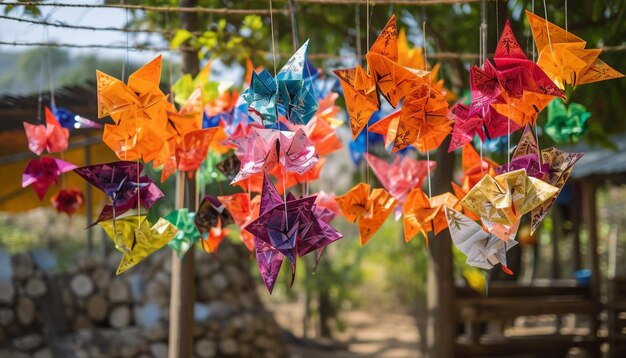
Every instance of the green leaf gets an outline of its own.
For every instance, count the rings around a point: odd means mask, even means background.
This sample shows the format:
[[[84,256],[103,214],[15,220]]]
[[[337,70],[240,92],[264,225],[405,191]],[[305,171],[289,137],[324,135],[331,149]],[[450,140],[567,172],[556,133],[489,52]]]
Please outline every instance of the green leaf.
[[[193,34],[187,30],[182,29],[178,29],[175,34],[171,41],[171,44],[170,44],[172,48],[178,48],[184,43],[190,39],[193,38]]]
[[[261,17],[256,15],[249,15],[244,18],[244,20],[243,25],[253,31],[255,31],[259,30],[263,27],[263,23]]]

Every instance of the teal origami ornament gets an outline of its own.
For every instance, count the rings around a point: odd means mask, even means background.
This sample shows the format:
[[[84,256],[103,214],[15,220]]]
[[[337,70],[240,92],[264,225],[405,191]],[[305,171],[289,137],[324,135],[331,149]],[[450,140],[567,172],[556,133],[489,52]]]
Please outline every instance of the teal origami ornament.
[[[200,234],[196,227],[194,222],[196,213],[194,212],[189,212],[187,208],[182,208],[171,212],[164,218],[179,229],[178,233],[176,235],[168,244],[169,247],[176,252],[179,258],[182,258],[193,245],[199,240]]]
[[[568,108],[561,99],[556,99],[548,104],[548,119],[544,127],[547,134],[557,143],[575,143],[587,132],[587,122],[591,115],[582,104],[574,103],[570,103]]]
[[[274,77],[266,70],[252,74],[250,87],[243,92],[242,96],[248,105],[248,114],[257,122],[267,127],[275,127],[280,114],[285,117],[294,124],[307,124],[316,112],[318,107],[317,101],[313,93],[311,81],[305,79],[305,68],[308,43],[308,39]]]

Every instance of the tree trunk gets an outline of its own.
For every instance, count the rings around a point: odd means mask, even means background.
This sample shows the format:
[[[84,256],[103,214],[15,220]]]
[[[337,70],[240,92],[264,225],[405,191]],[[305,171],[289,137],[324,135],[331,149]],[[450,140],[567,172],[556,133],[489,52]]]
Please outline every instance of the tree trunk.
[[[428,281],[427,297],[428,317],[426,335],[429,358],[443,358],[454,357],[457,328],[457,322],[455,306],[455,298],[451,238],[448,230],[444,230],[429,242]],[[432,179],[433,195],[440,194],[451,190],[450,183],[452,181],[454,164],[454,153],[446,153],[451,138],[449,136],[441,145],[437,152],[435,159],[437,163],[437,168]]]

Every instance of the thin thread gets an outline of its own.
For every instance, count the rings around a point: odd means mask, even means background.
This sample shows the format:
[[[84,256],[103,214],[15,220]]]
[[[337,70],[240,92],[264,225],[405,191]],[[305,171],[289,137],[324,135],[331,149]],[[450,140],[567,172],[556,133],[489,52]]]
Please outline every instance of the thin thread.
[[[484,62],[486,57],[487,47],[488,32],[487,19],[487,10],[486,1],[482,0],[480,10],[481,20],[481,24],[479,30],[479,49],[480,57],[479,61],[481,68],[484,68]],[[483,142],[479,137],[480,160],[481,166],[480,164],[481,174],[484,172],[483,166]],[[485,110],[483,105],[482,112],[482,118],[485,119]]]
[[[508,127],[507,136],[507,171],[510,172],[510,168],[511,154],[510,152],[511,148],[511,129],[510,108],[510,104],[507,104],[507,123]]]
[[[361,36],[360,15],[360,5],[355,6],[355,16],[356,38],[356,52],[358,57],[357,60],[358,63],[361,64],[362,57],[361,40]]]
[[[499,8],[498,6],[499,0],[497,0],[495,1],[496,15],[496,44],[498,41],[500,36],[499,33]]]
[[[429,65],[427,61],[427,53],[426,30],[426,23],[424,20],[422,28],[423,41],[424,57],[424,69],[427,70],[429,69]],[[432,197],[431,180],[430,160],[429,155],[429,150],[426,151],[427,163],[428,187],[429,198]],[[428,118],[427,107],[430,100],[431,88],[432,79],[431,78],[431,73],[429,70],[428,75],[428,94],[426,103],[424,104],[425,118],[426,119]]]
[[[296,51],[299,46],[299,41],[297,33],[297,26],[295,17],[295,13],[293,3],[294,0],[289,0],[288,2],[289,14],[291,29],[292,40],[292,44],[294,52]]]
[[[552,56],[554,56],[554,49],[551,40],[550,32],[548,22],[548,15],[547,8],[545,0],[543,0],[544,11],[545,19],[545,24],[547,32],[548,38]]]
[[[274,30],[274,24],[272,12],[273,9],[272,0],[269,0],[270,16],[271,37],[272,53],[273,60],[274,76],[276,76],[276,71],[277,73],[276,66],[276,59],[275,42],[274,35],[275,37]]]
[[[236,9],[195,7],[181,7],[159,6],[150,6],[122,4],[78,4],[56,3],[46,3],[37,1],[25,2],[6,2],[2,1],[0,5],[9,6],[26,6],[49,7],[86,8],[101,8],[116,9],[135,10],[157,12],[195,13],[231,15],[269,15],[270,13],[264,9]],[[284,10],[275,10],[274,12],[281,14],[287,14],[288,12]]]
[[[370,47],[370,42],[369,35],[370,29],[369,0],[367,0],[366,5],[366,43],[368,51]],[[369,155],[369,119],[367,117],[365,138],[366,142],[366,154]],[[369,162],[365,161],[366,173],[366,183],[369,187],[370,183],[370,173]],[[368,71],[369,69],[369,63],[368,65]]]
[[[565,0],[565,32],[566,30],[565,37],[565,42],[568,42],[567,38],[568,36],[568,2],[569,1]]]
[[[534,40],[531,42],[533,46],[533,62],[537,62],[537,45],[536,45]],[[530,5],[530,10],[534,15],[535,11],[535,0],[532,0],[531,4]],[[532,37],[532,34],[531,35]]]
[[[539,139],[538,134],[539,126],[537,125],[535,125],[535,136],[537,147],[537,152],[538,162],[541,166],[542,159],[541,161],[541,154],[540,156],[541,151],[539,145]]]
[[[44,59],[43,57],[41,58],[40,73],[39,89],[38,94],[38,105],[37,120],[38,122],[42,122],[42,115],[41,117],[42,111],[43,96],[42,94],[43,90],[44,72]]]
[[[48,48],[47,51],[48,73],[49,78],[47,79],[49,80],[50,94],[51,98],[50,99],[52,107],[55,108],[56,106],[55,102],[54,85],[54,75],[52,69],[52,65],[50,48]],[[47,30],[45,31],[46,41],[48,40],[48,32]]]

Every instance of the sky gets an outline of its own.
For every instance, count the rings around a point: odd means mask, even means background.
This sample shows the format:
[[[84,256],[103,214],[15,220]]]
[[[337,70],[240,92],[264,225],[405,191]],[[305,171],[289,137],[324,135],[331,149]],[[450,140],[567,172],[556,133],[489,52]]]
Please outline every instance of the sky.
[[[68,43],[80,45],[99,44],[108,44],[125,46],[127,42],[127,34],[123,32],[70,29],[24,23],[7,19],[0,19],[0,42],[45,42]],[[42,12],[42,19],[36,19],[23,15],[21,9],[15,9],[7,16],[28,18],[33,20],[62,23],[94,27],[112,27],[123,28],[127,19],[125,9],[87,8],[49,7],[39,7]],[[126,50],[120,49],[68,48],[68,51],[73,55],[93,55],[103,58],[125,58]],[[222,81],[239,82],[243,75],[243,69],[237,65],[224,72],[225,67],[215,60],[213,64],[215,71],[212,76],[213,80]],[[148,39],[156,47],[168,47],[167,43],[157,35],[151,34],[130,34],[128,41],[131,48],[134,43],[145,43]],[[136,63],[147,63],[160,53],[152,51],[137,51],[129,50],[128,55],[130,61]],[[0,52],[16,52],[26,50],[30,47],[4,45],[0,45]],[[102,4],[102,1],[92,0],[60,0],[59,3],[78,4]],[[175,62],[180,62],[178,53],[164,53],[163,54],[165,62],[170,58]],[[0,14],[4,14],[4,6],[0,6]]]
[[[122,32],[68,29],[23,23],[6,19],[0,19],[0,41],[7,42],[49,42],[68,43],[84,45],[95,44],[105,44],[126,45],[126,34]],[[126,15],[124,9],[82,8],[63,8],[41,7],[42,15],[48,22],[62,22],[67,24],[100,27],[123,27],[126,21]],[[125,50],[105,49],[71,49],[71,54],[94,54],[98,56],[113,58],[121,58],[125,56]],[[145,62],[158,54],[154,52],[142,52],[130,51],[129,56],[132,61]],[[62,0],[63,3],[100,4],[103,2],[90,0]],[[27,49],[26,47],[15,47],[1,44],[3,51],[21,51]],[[135,34],[131,36],[129,41],[131,45],[137,41],[143,41],[148,38],[143,34],[134,38]],[[7,16],[28,18],[22,14],[21,9],[15,9]],[[0,12],[4,14],[4,6],[0,6]],[[163,42],[161,47],[166,46]],[[158,37],[154,37],[155,42]]]

